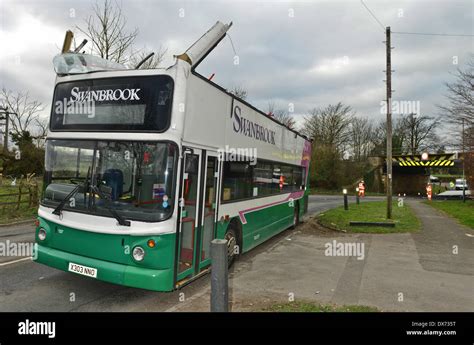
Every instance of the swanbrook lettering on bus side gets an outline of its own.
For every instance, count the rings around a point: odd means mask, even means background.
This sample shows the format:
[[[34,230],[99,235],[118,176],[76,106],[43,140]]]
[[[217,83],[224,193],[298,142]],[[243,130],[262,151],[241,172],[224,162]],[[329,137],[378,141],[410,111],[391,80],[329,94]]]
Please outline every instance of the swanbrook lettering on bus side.
[[[249,137],[275,145],[275,131],[270,130],[264,127],[245,118],[241,114],[241,109],[239,106],[235,106],[232,115],[234,120],[233,125],[233,130],[237,133],[241,133]]]

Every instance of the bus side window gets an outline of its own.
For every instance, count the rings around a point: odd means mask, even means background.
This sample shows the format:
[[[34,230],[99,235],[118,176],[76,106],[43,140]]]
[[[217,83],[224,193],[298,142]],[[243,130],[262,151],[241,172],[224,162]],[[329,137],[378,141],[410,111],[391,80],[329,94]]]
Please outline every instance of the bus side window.
[[[222,198],[223,201],[243,199],[247,198],[252,197],[253,190],[252,185],[253,179],[252,168],[249,163],[245,162],[228,162],[228,161],[224,163],[223,185]]]
[[[189,154],[191,155],[187,155],[186,160],[185,172],[189,174],[193,174],[194,175],[198,173],[198,165],[199,163],[198,158],[200,158],[196,155],[193,155]]]
[[[283,179],[282,178],[283,186],[282,191],[285,192],[291,191],[294,189],[293,186],[293,167],[288,165],[282,165],[282,170],[281,168],[282,173]]]
[[[272,185],[272,192],[273,194],[277,194],[281,192],[280,185],[280,180],[282,175],[281,171],[280,166],[279,164],[273,164],[273,168]]]
[[[294,181],[295,189],[298,190],[304,188],[304,184],[305,168],[301,167],[295,167],[293,171]]]
[[[265,163],[259,161],[256,166],[253,170],[253,187],[258,189],[256,191],[257,195],[253,196],[258,196],[271,195],[272,191],[272,177],[273,173],[271,164]]]

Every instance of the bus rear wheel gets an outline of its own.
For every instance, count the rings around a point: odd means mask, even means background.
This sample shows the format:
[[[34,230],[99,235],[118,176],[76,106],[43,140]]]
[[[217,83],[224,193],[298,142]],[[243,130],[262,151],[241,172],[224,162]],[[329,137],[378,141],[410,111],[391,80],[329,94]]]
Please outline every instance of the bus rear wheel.
[[[293,223],[291,227],[291,229],[295,229],[299,223],[299,206],[297,203],[294,208]]]
[[[228,267],[231,267],[235,261],[237,256],[238,256],[236,249],[236,248],[238,244],[237,232],[233,226],[231,225],[227,231],[225,235],[225,240],[227,241],[228,263]],[[240,253],[240,247],[239,249],[238,253],[239,251]]]

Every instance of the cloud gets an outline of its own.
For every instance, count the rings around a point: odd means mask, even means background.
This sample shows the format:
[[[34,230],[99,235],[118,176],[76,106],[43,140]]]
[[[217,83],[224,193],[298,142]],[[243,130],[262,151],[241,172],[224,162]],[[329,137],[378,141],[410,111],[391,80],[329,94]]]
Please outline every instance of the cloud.
[[[385,99],[385,44],[385,32],[358,1],[305,1],[293,2],[271,1],[124,1],[123,8],[129,30],[137,27],[140,31],[135,44],[136,48],[157,49],[161,46],[169,49],[165,64],[173,63],[173,54],[180,54],[218,20],[234,23],[229,34],[197,69],[205,76],[215,73],[214,81],[227,88],[239,85],[248,89],[248,100],[265,111],[270,100],[274,100],[283,107],[289,103],[295,104],[295,118],[299,124],[307,110],[341,101],[352,106],[359,115],[380,119],[380,101]],[[51,101],[55,77],[51,61],[54,55],[58,53],[66,30],[75,29],[77,41],[82,41],[82,35],[74,28],[91,14],[92,1],[60,1],[46,0],[38,2],[21,0],[1,2],[0,42],[9,49],[0,51],[0,83],[8,88],[25,90],[48,106]],[[473,50],[473,38],[459,38],[392,34],[392,57],[394,100],[420,100],[423,113],[432,114],[437,113],[436,102],[442,102],[445,91],[444,82],[452,80],[452,72],[467,62]],[[393,31],[459,33],[473,33],[474,4],[470,1],[382,1],[366,0],[365,2],[384,25],[390,25]],[[236,54],[239,58],[239,65],[234,64]],[[458,65],[453,64],[454,56],[459,61]]]

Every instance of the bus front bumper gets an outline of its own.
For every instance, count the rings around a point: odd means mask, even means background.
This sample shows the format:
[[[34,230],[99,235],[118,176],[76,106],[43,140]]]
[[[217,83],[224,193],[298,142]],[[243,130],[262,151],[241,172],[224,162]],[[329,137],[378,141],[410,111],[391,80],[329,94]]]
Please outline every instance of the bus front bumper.
[[[171,291],[174,289],[173,282],[173,269],[157,270],[126,265],[105,261],[69,253],[37,244],[33,261],[68,272],[69,263],[73,263],[97,269],[97,279],[103,281],[115,284],[144,289],[156,291]]]

